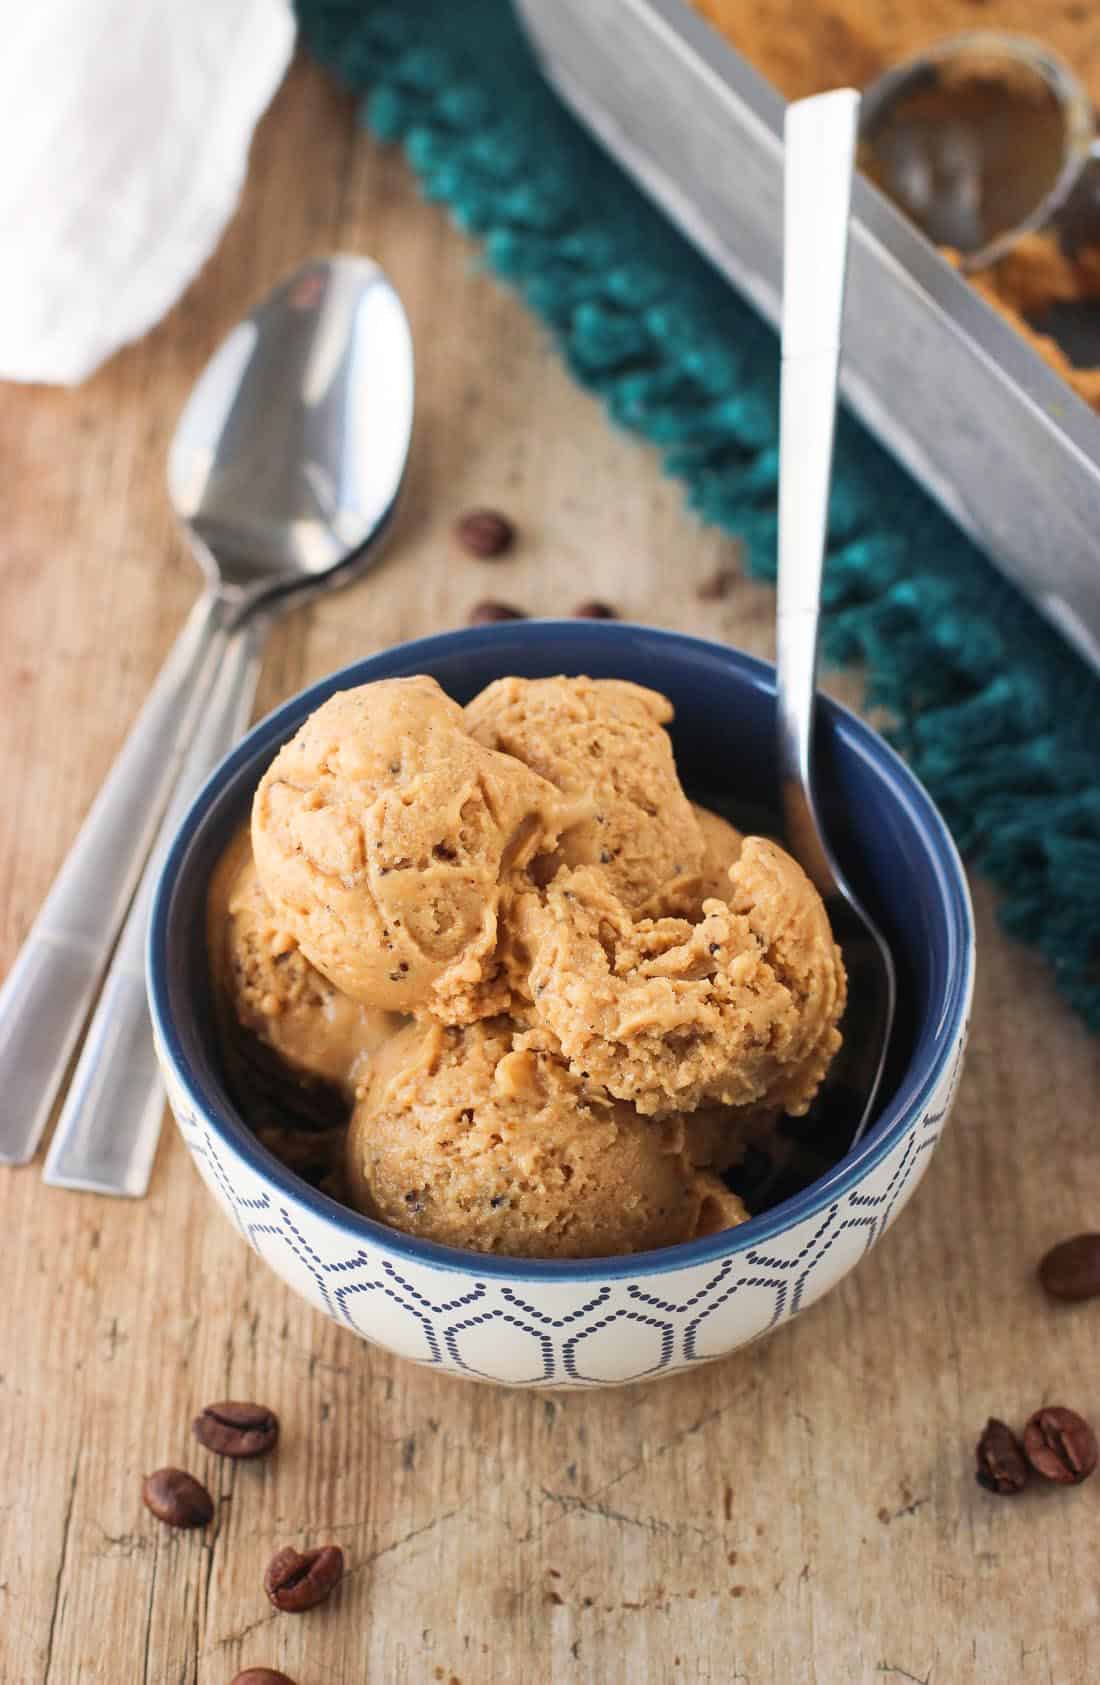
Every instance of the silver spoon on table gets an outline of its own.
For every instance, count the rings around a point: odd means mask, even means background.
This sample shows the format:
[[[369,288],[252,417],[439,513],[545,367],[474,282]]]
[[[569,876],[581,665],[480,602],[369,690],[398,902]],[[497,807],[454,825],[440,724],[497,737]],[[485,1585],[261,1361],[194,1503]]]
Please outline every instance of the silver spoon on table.
[[[151,885],[169,830],[248,714],[261,633],[271,617],[304,598],[349,582],[374,563],[396,503],[411,437],[414,383],[411,338],[400,300],[380,268],[363,257],[311,262],[281,284],[223,343],[201,376],[179,421],[168,461],[169,494],[205,575],[206,587],[99,795],[0,994],[0,1162],[22,1163],[33,1155],[183,759],[186,770],[137,896],[51,1148],[49,1178],[68,1185],[140,1192],[134,1166],[156,1131],[139,1112],[153,1060],[139,962]]]
[[[860,100],[855,91],[841,90],[792,103],[785,118],[784,253],[781,368],[777,644],[778,755],[786,842],[823,897],[848,972],[849,1000],[844,1022],[845,1045],[838,1063],[854,1146],[873,1117],[897,1003],[895,969],[888,946],[838,866],[823,830],[814,785],[813,739],[821,599],[842,330],[851,190]]]

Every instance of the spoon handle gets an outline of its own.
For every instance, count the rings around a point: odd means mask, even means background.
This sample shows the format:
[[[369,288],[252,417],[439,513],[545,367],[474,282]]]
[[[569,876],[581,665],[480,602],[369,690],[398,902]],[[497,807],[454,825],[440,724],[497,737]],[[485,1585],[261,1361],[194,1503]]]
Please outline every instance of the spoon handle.
[[[33,1156],[139,874],[201,706],[203,674],[220,619],[221,605],[211,592],[196,603],[106,780],[102,785],[74,843],[0,991],[0,1164],[22,1164]]]
[[[124,926],[46,1158],[43,1177],[50,1185],[140,1198],[146,1190],[162,1122],[164,1094],[155,1053],[145,985],[144,952],[153,897],[168,850],[188,810],[210,773],[246,729],[256,688],[266,618],[253,615],[226,642],[215,681]]]
[[[780,776],[787,834],[798,859],[824,895],[835,893],[835,873],[823,844],[810,793],[819,627],[844,300],[851,188],[860,100],[856,92],[844,89],[798,101],[787,108],[785,119],[784,252],[781,379],[777,671]]]

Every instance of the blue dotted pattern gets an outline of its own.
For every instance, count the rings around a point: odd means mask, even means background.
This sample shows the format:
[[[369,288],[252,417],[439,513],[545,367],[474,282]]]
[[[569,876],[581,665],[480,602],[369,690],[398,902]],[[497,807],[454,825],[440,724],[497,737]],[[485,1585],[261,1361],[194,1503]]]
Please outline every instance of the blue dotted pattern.
[[[629,1382],[649,1377],[669,1368],[673,1361],[675,1337],[673,1323],[633,1309],[619,1308],[570,1336],[563,1345],[562,1356],[565,1374],[574,1382],[602,1383],[611,1380]],[[631,1324],[630,1333],[646,1326],[655,1331],[658,1337],[655,1362],[634,1368],[634,1358],[625,1365],[618,1361],[613,1373],[587,1374],[582,1367],[586,1354],[580,1349],[591,1340],[596,1346],[587,1348],[595,1357],[601,1345],[608,1345],[598,1339],[603,1332],[619,1323]],[[637,1351],[637,1341],[630,1340],[630,1348]]]
[[[529,1350],[533,1341],[541,1368],[535,1374],[519,1373],[512,1377],[517,1385],[546,1383],[553,1379],[555,1370],[554,1346],[550,1336],[514,1315],[498,1308],[472,1317],[448,1327],[444,1335],[446,1350],[454,1366],[462,1372],[482,1379],[497,1380],[496,1372],[480,1367],[463,1355],[460,1336],[475,1328],[482,1328],[496,1322],[527,1337],[524,1343]]]

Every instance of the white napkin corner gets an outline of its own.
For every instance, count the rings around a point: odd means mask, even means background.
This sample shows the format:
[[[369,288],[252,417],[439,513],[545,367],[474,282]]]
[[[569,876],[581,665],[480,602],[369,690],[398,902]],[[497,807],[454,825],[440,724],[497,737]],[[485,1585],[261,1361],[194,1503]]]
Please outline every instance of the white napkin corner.
[[[122,345],[142,335],[166,313],[215,247],[241,193],[253,129],[286,72],[296,32],[289,0],[38,0],[11,19],[0,66],[0,354],[0,379],[77,384]]]

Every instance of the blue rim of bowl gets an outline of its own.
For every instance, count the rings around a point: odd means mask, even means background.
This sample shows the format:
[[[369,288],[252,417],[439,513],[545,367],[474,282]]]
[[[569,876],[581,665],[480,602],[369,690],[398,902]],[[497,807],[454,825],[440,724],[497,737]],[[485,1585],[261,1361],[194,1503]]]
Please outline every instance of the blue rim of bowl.
[[[852,711],[828,697],[821,699],[849,751],[874,767],[919,832],[926,834],[958,952],[936,1031],[940,1041],[925,1074],[907,1079],[861,1143],[809,1187],[744,1224],[704,1238],[646,1252],[580,1259],[542,1259],[474,1252],[412,1237],[349,1208],[300,1179],[266,1148],[233,1112],[221,1113],[188,1061],[168,1012],[165,944],[172,887],[191,847],[197,820],[258,750],[286,740],[311,710],[335,690],[366,681],[361,670],[369,664],[376,679],[432,669],[433,660],[462,643],[479,648],[498,642],[538,645],[548,631],[567,629],[576,639],[604,645],[609,638],[629,638],[711,657],[738,670],[751,684],[774,695],[774,668],[766,662],[719,642],[633,623],[543,619],[459,629],[395,645],[346,666],[298,693],[256,724],[210,776],[183,819],[166,858],[156,888],[147,942],[147,983],[150,1008],[161,1052],[200,1118],[261,1176],[349,1236],[435,1269],[509,1279],[575,1281],[661,1274],[713,1262],[752,1249],[834,1204],[892,1151],[916,1122],[956,1053],[965,1030],[973,985],[975,940],[972,907],[961,858],[932,798],[897,753]]]

